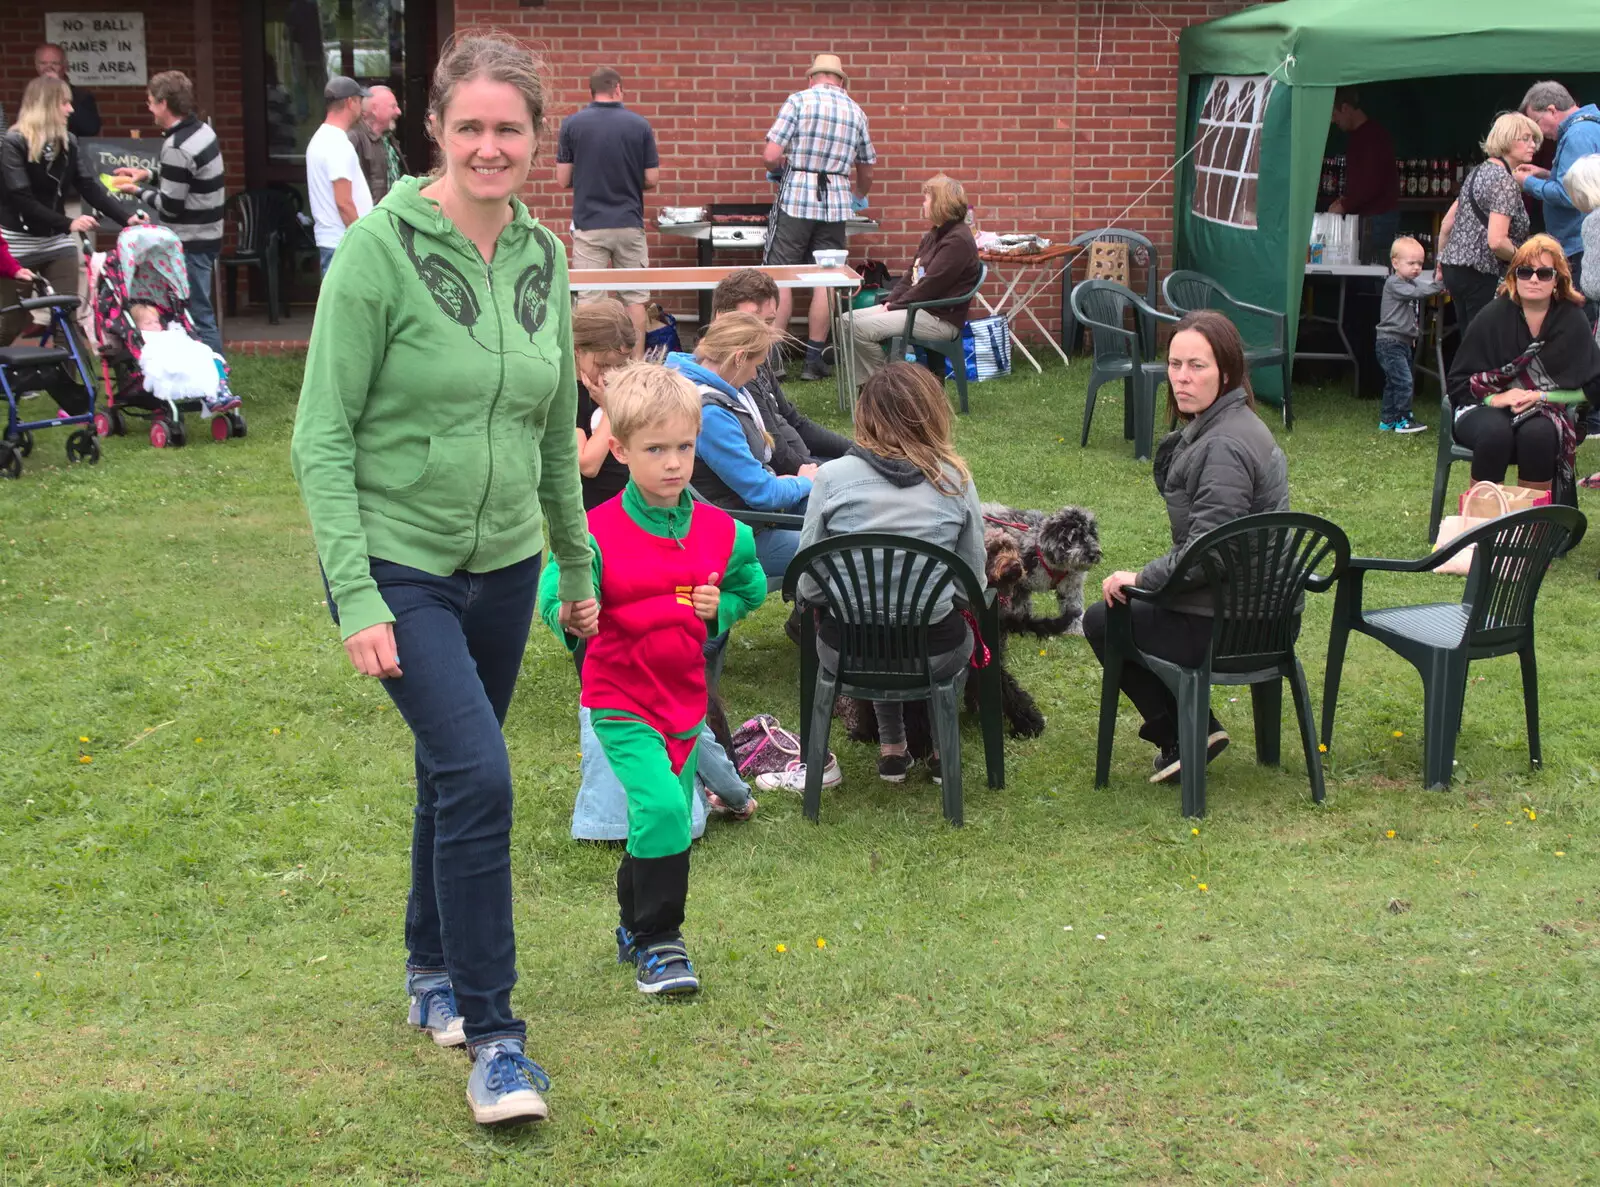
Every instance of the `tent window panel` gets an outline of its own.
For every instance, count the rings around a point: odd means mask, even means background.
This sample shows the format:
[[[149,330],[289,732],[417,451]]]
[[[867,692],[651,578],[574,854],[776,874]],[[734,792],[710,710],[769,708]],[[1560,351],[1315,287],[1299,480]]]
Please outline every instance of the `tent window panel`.
[[[1252,229],[1257,226],[1256,208],[1262,127],[1272,88],[1271,80],[1264,76],[1220,76],[1215,78],[1198,120],[1194,156],[1196,175],[1192,211],[1198,218]]]

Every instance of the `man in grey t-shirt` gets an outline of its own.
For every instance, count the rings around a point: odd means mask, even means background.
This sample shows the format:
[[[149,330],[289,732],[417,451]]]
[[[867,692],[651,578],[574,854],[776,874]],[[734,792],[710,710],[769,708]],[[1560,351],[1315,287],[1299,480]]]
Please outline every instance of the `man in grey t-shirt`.
[[[628,269],[649,267],[644,227],[643,193],[658,186],[659,160],[653,131],[647,119],[624,108],[620,74],[610,67],[595,70],[590,79],[592,103],[564,120],[560,130],[557,155],[557,183],[574,191],[572,267],[579,269],[621,268]],[[646,323],[645,304],[649,293],[637,288],[618,291],[636,328],[635,358],[642,357]],[[583,293],[581,299],[603,298],[603,292]]]

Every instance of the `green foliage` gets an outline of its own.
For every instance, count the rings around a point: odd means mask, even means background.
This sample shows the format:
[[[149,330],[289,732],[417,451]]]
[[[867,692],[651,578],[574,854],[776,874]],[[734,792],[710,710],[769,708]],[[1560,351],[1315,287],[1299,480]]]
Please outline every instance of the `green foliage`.
[[[410,738],[377,684],[354,677],[334,635],[286,459],[299,362],[242,358],[235,373],[252,425],[246,441],[155,452],[139,437],[110,441],[98,468],[61,466],[61,434],[43,433],[21,481],[0,483],[0,862],[6,897],[0,920],[0,1183],[291,1183],[929,1183],[1578,1181],[1600,1156],[1596,1063],[1595,717],[1594,538],[1556,567],[1539,608],[1546,770],[1529,771],[1515,659],[1474,666],[1453,791],[1422,791],[1420,680],[1367,639],[1352,640],[1325,807],[1314,808],[1287,721],[1282,772],[1254,765],[1248,698],[1214,697],[1236,745],[1212,767],[1206,822],[1180,820],[1175,789],[1147,785],[1150,754],[1124,705],[1110,789],[1091,788],[1098,670],[1082,640],[1017,641],[1012,664],[1050,719],[1042,739],[1008,743],[1008,789],[985,789],[975,731],[966,750],[967,828],[946,828],[932,783],[879,784],[868,750],[834,739],[847,775],[813,828],[787,793],[768,793],[753,824],[715,825],[697,851],[687,933],[706,990],[688,1003],[644,1002],[612,958],[614,850],[568,839],[577,761],[572,665],[547,635],[533,638],[507,730],[519,790],[513,853],[521,977],[514,1000],[530,1022],[530,1053],[551,1072],[553,1121],[518,1133],[477,1131],[462,1101],[467,1064],[405,1028],[402,932],[412,779]],[[1135,567],[1167,545],[1163,507],[1124,441],[1115,388],[1108,388],[1088,450],[1077,448],[1084,366],[977,386],[958,437],[986,497],[1038,508],[1079,501],[1099,513],[1108,571]],[[1308,388],[1288,450],[1295,506],[1337,518],[1363,555],[1421,552],[1435,438],[1378,436],[1375,405]],[[797,665],[775,601],[735,633],[725,682],[734,712],[795,718]],[[1455,598],[1459,581],[1372,579],[1369,599]],[[1319,691],[1330,599],[1310,605],[1300,652]],[[809,412],[840,422],[825,384],[797,390]]]

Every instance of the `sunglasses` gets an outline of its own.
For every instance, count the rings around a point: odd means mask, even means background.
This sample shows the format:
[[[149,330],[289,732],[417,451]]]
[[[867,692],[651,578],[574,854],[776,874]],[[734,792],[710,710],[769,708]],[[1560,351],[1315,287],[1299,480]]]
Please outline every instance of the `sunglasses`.
[[[1537,280],[1543,282],[1552,282],[1556,277],[1557,271],[1554,267],[1546,266],[1539,267],[1521,266],[1514,270],[1516,278],[1521,281]]]

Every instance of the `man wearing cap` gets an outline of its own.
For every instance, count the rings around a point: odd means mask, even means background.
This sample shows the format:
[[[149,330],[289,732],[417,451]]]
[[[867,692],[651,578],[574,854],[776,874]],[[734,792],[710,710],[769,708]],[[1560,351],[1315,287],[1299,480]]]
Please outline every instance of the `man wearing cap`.
[[[306,149],[307,183],[321,270],[325,275],[346,228],[371,210],[373,204],[370,189],[348,134],[361,118],[363,101],[370,93],[353,79],[336,75],[325,85],[326,120],[313,135]]]
[[[781,174],[777,205],[764,263],[775,265],[812,263],[814,250],[846,248],[846,223],[853,207],[860,210],[871,187],[875,154],[864,113],[845,91],[846,78],[841,60],[834,54],[817,54],[808,72],[809,89],[789,95],[767,135],[762,159],[770,172]],[[814,289],[808,316],[807,353],[802,379],[826,378],[829,371],[822,357],[829,324],[827,289]],[[777,324],[787,327],[792,308],[792,289],[782,289]],[[849,181],[852,168],[856,171],[853,192]]]

